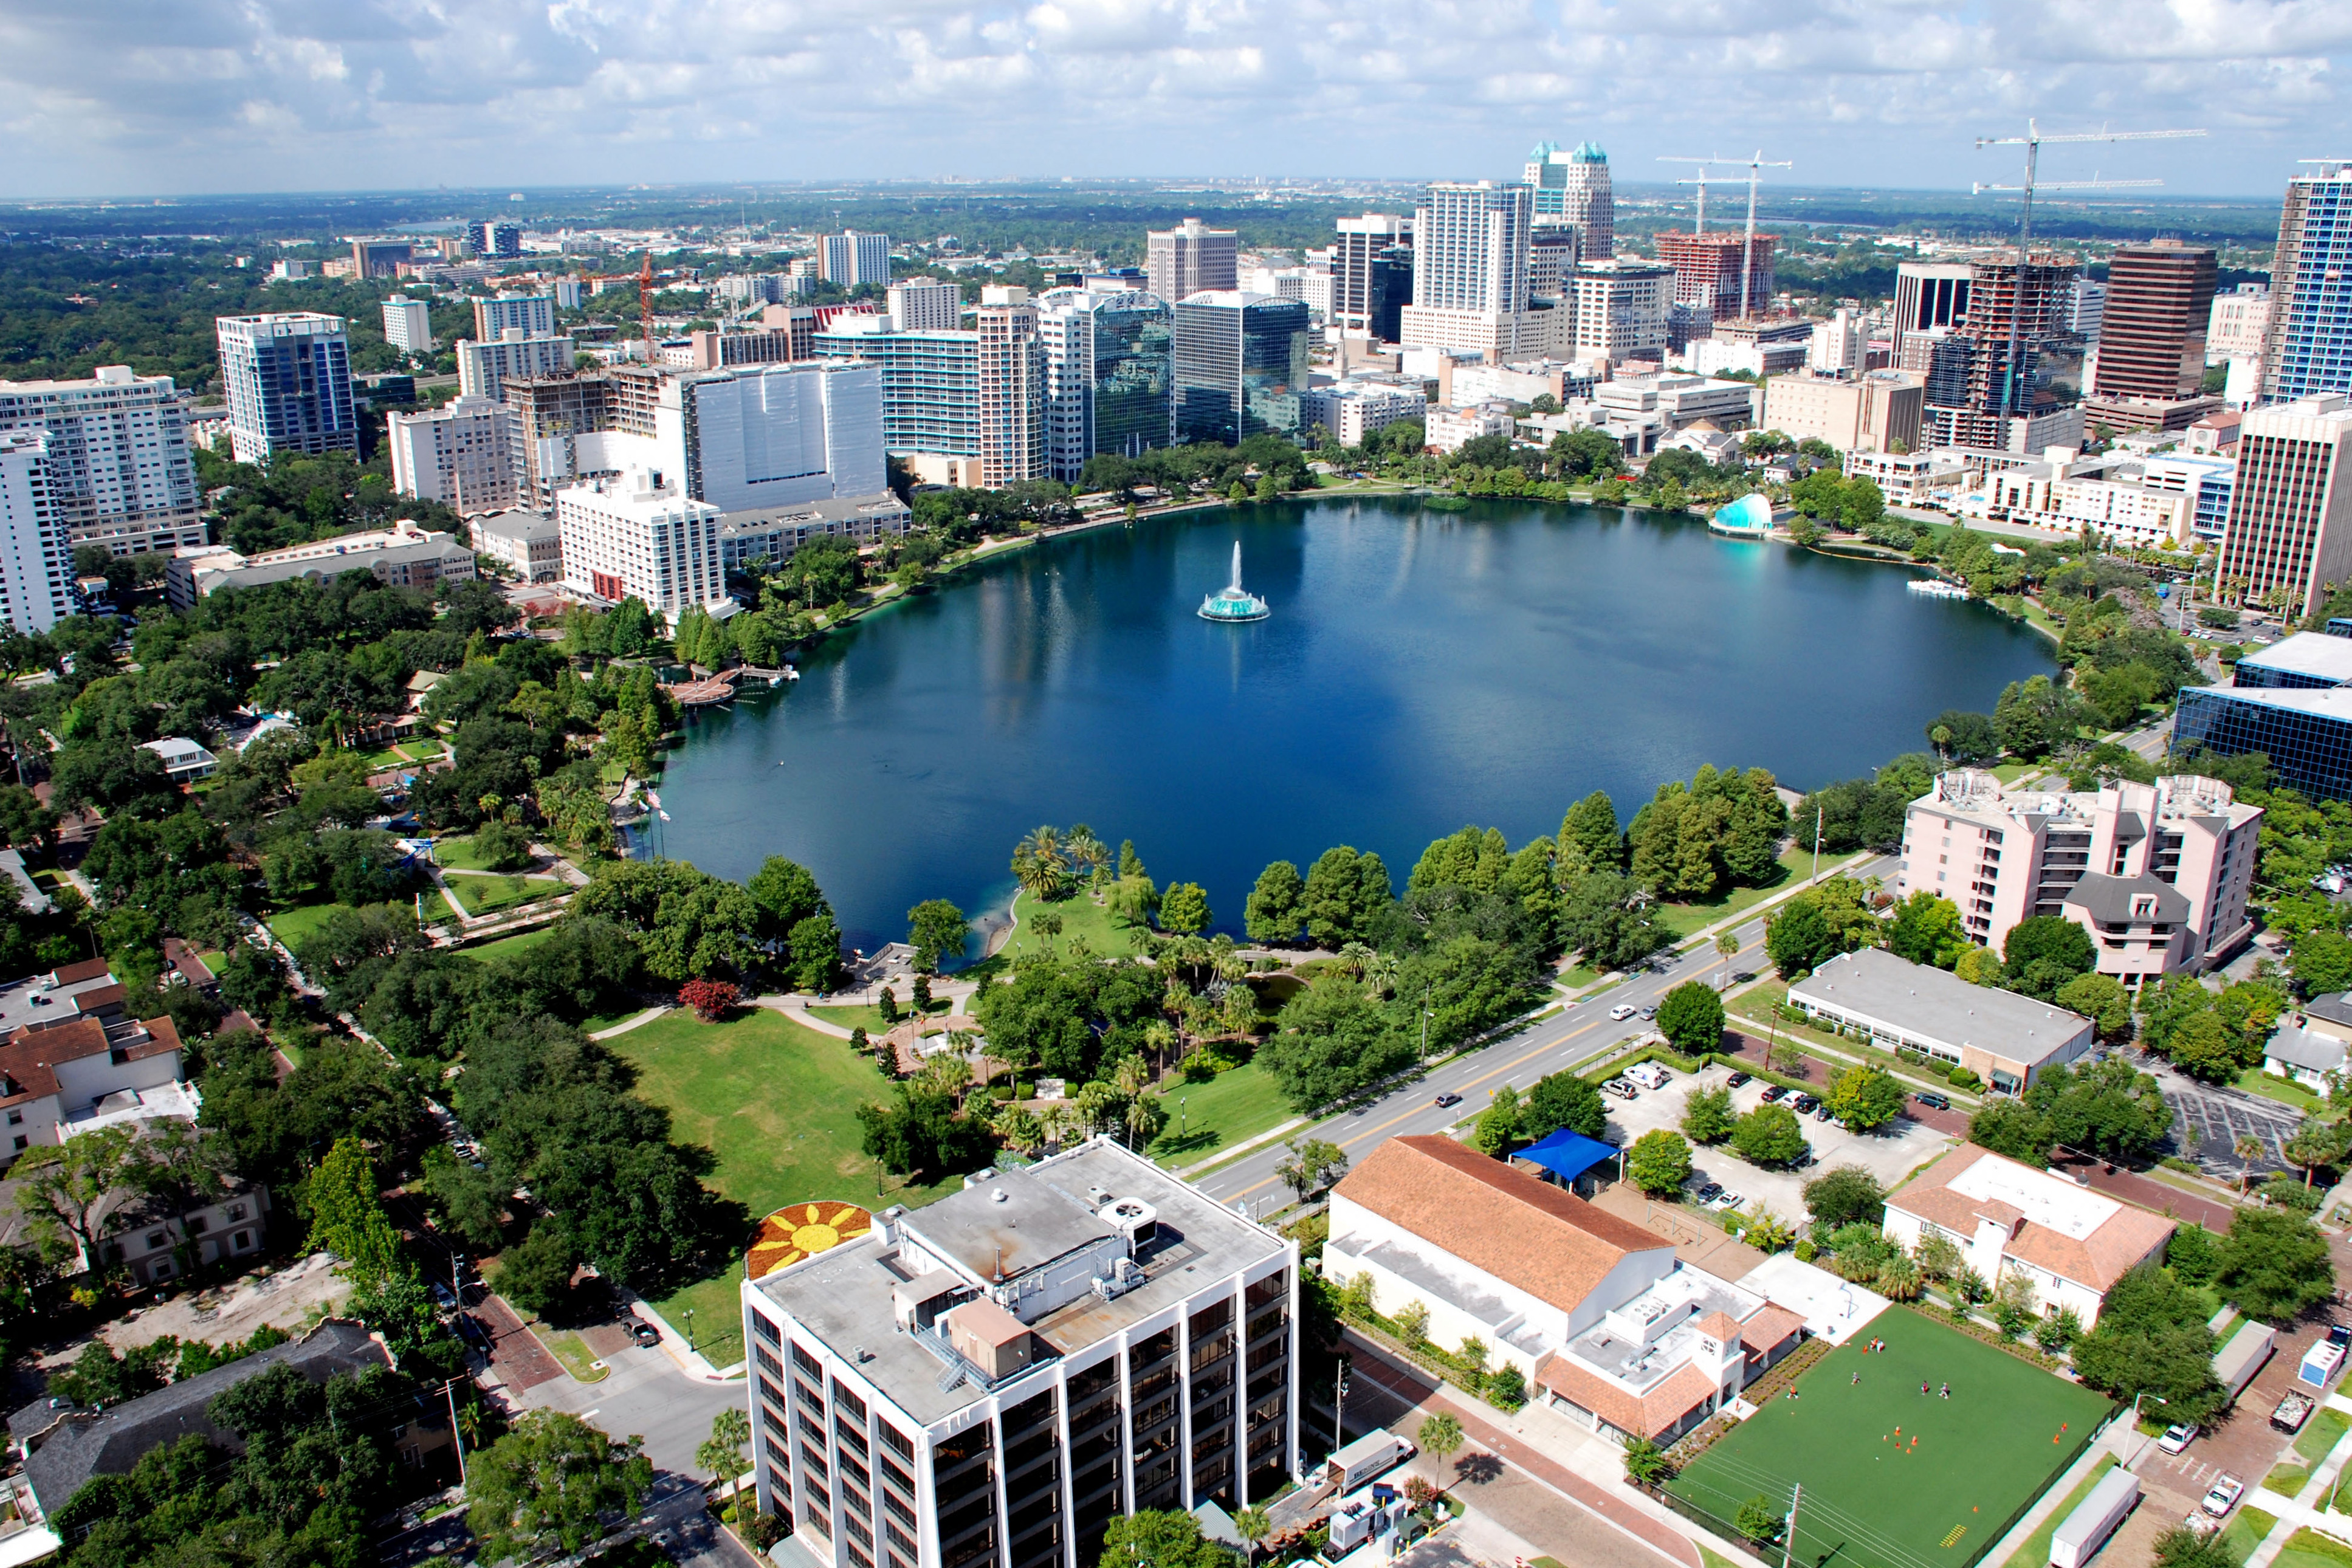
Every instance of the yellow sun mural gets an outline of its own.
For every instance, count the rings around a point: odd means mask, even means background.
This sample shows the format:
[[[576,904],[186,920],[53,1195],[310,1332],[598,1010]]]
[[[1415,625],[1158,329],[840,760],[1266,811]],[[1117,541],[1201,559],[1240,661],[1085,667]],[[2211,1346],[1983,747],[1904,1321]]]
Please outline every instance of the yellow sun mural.
[[[791,1205],[772,1213],[762,1221],[747,1258],[747,1276],[753,1280],[869,1232],[873,1215],[863,1206],[835,1201],[822,1201]]]

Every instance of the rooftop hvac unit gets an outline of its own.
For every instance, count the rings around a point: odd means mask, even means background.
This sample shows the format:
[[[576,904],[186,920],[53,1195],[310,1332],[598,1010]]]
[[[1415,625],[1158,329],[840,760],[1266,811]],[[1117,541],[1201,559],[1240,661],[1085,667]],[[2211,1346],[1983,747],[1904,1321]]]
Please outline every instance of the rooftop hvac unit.
[[[1131,1248],[1142,1246],[1155,1237],[1157,1227],[1156,1208],[1141,1200],[1129,1197],[1117,1197],[1104,1203],[1097,1212],[1097,1217],[1127,1239]]]

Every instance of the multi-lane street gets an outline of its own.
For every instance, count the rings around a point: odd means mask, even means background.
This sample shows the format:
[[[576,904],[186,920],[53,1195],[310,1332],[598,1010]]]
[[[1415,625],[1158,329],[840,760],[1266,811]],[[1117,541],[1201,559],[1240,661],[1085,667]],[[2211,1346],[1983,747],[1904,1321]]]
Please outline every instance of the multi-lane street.
[[[1693,978],[1715,982],[1722,974],[1724,961],[1709,941],[1695,943],[1686,953],[1663,953],[1648,967],[1586,1001],[1551,1011],[1515,1032],[1437,1063],[1369,1103],[1346,1109],[1293,1134],[1334,1142],[1355,1162],[1389,1137],[1437,1132],[1486,1109],[1495,1091],[1507,1083],[1523,1089],[1541,1077],[1589,1061],[1650,1027],[1638,1017],[1618,1022],[1608,1015],[1618,1005],[1653,1005],[1675,986]],[[1267,1214],[1284,1207],[1293,1196],[1274,1172],[1286,1155],[1281,1140],[1260,1147],[1198,1179],[1203,1190],[1226,1202]],[[1742,947],[1730,964],[1735,973],[1761,968],[1763,921],[1759,916],[1736,928]],[[1849,875],[1891,877],[1897,864],[1893,858],[1882,858],[1848,868]],[[1440,1109],[1433,1100],[1445,1092],[1462,1096],[1460,1104]]]

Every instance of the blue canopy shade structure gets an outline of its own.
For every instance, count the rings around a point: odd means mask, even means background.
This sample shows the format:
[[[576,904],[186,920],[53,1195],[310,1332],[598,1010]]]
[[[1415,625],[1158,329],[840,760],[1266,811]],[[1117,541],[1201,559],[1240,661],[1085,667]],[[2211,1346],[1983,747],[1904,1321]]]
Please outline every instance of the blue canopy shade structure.
[[[1619,1151],[1613,1146],[1562,1127],[1534,1145],[1517,1152],[1512,1158],[1533,1162],[1554,1173],[1564,1182],[1570,1182],[1595,1165],[1614,1158]]]

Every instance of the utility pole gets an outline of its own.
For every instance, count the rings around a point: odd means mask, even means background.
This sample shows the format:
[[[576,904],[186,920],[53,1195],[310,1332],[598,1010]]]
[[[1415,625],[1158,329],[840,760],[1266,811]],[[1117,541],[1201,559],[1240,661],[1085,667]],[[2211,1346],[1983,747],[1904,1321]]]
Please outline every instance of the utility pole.
[[[1801,1499],[1801,1483],[1792,1485],[1792,1498],[1784,1537],[1784,1550],[1781,1568],[1790,1568],[1798,1515]]]
[[[463,1448],[463,1436],[458,1423],[458,1415],[454,1398],[455,1380],[445,1383],[445,1394],[448,1398],[452,1425],[452,1434],[460,1476],[461,1488],[467,1483],[467,1474]]]
[[[1812,858],[1812,869],[1810,880],[1818,883],[1819,859],[1822,839],[1823,805],[1817,801],[1816,837]]]
[[[2023,183],[2018,186],[1978,183],[1972,185],[1972,195],[1990,191],[2020,193],[2022,198],[2015,277],[2012,285],[2006,363],[2004,366],[2000,414],[2004,422],[2003,445],[2007,438],[2006,421],[2013,416],[2018,391],[2017,362],[2020,347],[2022,300],[2026,286],[2032,201],[2036,189],[2084,189],[2159,185],[2163,182],[2152,179],[2105,181],[2095,175],[2090,181],[2037,182],[2038,153],[2042,143],[2112,142],[2203,137],[2204,130],[2080,133],[2047,136],[2039,132],[2037,121],[2030,119],[2027,133],[2021,137],[1976,138],[1976,149],[1998,145],[2022,145],[2026,150]]]
[[[1335,1423],[1333,1447],[1335,1451],[1344,1444],[1344,1402],[1349,1362],[1343,1356],[1338,1360],[1335,1384]]]

